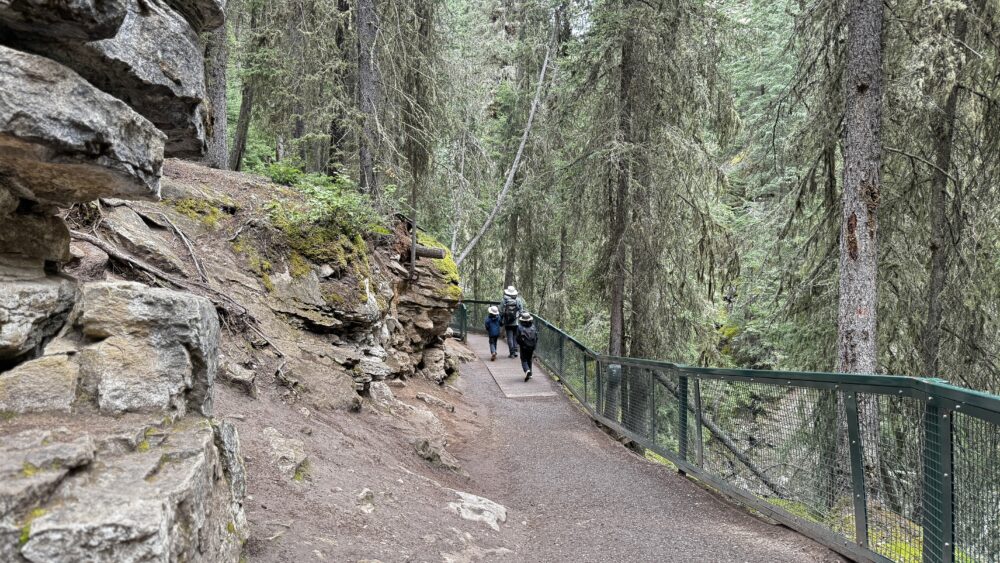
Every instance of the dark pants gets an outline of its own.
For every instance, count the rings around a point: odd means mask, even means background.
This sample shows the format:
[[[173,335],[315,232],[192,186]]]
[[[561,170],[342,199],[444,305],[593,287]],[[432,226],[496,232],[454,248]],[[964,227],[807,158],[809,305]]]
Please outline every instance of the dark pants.
[[[510,327],[505,327],[507,344],[510,355],[515,355],[518,353],[517,334],[517,326],[508,326]]]
[[[525,347],[521,349],[521,362],[522,368],[525,373],[532,369],[532,363],[534,348],[529,348]]]
[[[489,341],[490,350],[491,354],[495,354],[497,350],[497,344],[499,336],[500,335],[494,336],[491,335],[488,337]]]

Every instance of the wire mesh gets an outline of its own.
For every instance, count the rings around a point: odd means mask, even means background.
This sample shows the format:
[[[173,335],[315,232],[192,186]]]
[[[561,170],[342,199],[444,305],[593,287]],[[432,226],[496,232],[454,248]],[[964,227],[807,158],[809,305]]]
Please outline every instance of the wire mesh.
[[[845,540],[861,547],[862,558],[884,557],[897,563],[1000,562],[1000,398],[973,393],[932,381],[923,389],[906,378],[727,370],[723,374],[659,362],[600,357],[539,317],[539,344],[535,356],[598,418],[619,426],[644,446],[663,453],[717,485],[768,505],[788,519],[805,524],[801,529],[835,549],[843,549]],[[469,332],[481,332],[489,302],[467,302],[466,321]],[[834,382],[848,382],[861,392],[846,391]],[[966,398],[979,406],[961,411]]]
[[[701,387],[704,428],[704,468],[726,481],[805,521],[824,526],[854,541],[855,531],[849,456],[846,446],[846,423],[835,392],[808,388],[797,388],[761,383],[702,380]]]
[[[955,414],[953,422],[954,508],[955,562],[962,563],[1000,561],[1000,468],[1000,429],[996,424],[963,414]]]
[[[925,402],[914,398],[860,393],[858,399],[864,464],[868,539],[870,549],[894,561],[905,563],[920,563],[923,559],[924,487],[924,424],[927,411]]]

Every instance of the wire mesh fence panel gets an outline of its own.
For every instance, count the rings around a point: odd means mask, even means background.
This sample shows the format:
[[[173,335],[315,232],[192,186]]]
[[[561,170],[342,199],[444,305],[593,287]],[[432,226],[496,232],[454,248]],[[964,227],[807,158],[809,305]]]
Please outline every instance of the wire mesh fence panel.
[[[853,541],[855,537],[849,456],[846,451],[846,425],[838,407],[838,394],[832,391],[767,384],[713,380],[703,380],[700,385],[703,414],[704,468],[734,486],[747,491],[795,517],[824,527]]]
[[[679,455],[679,402],[676,392],[678,388],[678,376],[671,370],[655,370],[653,374],[657,384],[654,398],[655,402],[654,433],[653,443],[657,446],[673,453]]]
[[[981,419],[963,414],[955,414],[952,438],[954,473],[954,560],[958,563],[983,563],[1000,561],[1000,487],[1000,429],[997,425]]]
[[[894,561],[905,563],[920,563],[923,559],[923,496],[924,421],[926,413],[926,402],[915,398],[859,393],[858,408],[863,457],[868,543],[870,549]]]
[[[1000,562],[1000,398],[947,385],[943,381],[886,376],[735,370],[678,366],[667,362],[600,356],[539,316],[539,342],[535,357],[598,419],[618,427],[647,448],[661,453],[677,465],[834,549],[863,560],[888,560],[901,563]],[[453,328],[465,323],[468,332],[481,332],[490,302],[466,302],[466,311],[456,311]]]

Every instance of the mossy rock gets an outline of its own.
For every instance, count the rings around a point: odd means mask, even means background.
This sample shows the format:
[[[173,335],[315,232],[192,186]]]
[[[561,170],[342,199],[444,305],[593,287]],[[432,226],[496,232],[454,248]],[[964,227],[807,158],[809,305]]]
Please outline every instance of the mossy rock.
[[[445,251],[445,257],[441,259],[432,259],[431,261],[435,269],[440,275],[445,284],[441,291],[441,297],[453,301],[460,301],[462,298],[462,291],[460,286],[461,280],[457,266],[449,249],[443,244],[428,234],[418,231],[417,239],[418,244],[429,247],[441,249]]]
[[[189,198],[182,198],[165,202],[172,207],[180,214],[192,219],[198,221],[211,228],[216,228],[224,213],[222,209],[203,199]]]

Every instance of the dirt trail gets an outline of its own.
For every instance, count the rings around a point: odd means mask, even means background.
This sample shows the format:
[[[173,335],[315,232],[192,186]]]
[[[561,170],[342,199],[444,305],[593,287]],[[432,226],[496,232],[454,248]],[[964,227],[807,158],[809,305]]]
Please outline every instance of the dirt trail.
[[[485,337],[470,336],[469,344],[481,360],[463,365],[461,387],[469,404],[475,404],[484,426],[475,436],[453,449],[475,485],[467,490],[507,506],[508,520],[503,533],[512,552],[496,560],[510,561],[676,561],[791,562],[842,561],[836,554],[784,527],[771,525],[728,505],[667,468],[641,458],[599,430],[583,412],[564,397],[558,385],[538,373],[537,378],[559,393],[554,397],[506,399],[491,376],[520,372],[519,361],[505,358],[489,363]]]

